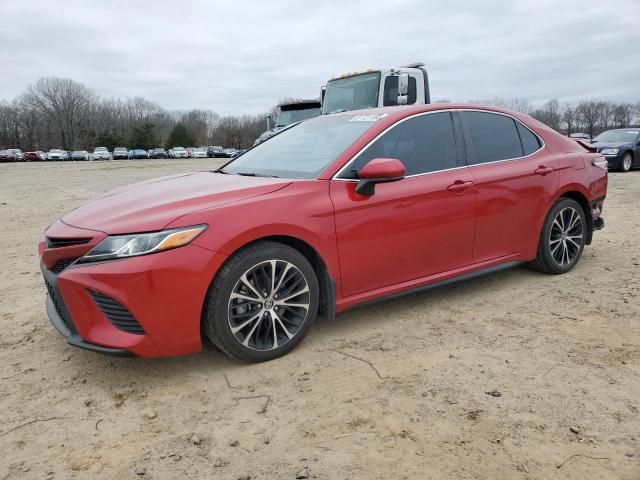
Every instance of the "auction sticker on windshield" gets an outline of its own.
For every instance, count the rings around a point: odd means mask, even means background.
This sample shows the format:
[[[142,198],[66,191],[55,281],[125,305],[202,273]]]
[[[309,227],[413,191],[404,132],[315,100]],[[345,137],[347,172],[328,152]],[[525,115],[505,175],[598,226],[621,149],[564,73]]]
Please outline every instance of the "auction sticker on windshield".
[[[356,115],[349,120],[349,121],[354,122],[375,122],[387,116],[388,114],[386,113],[384,114],[372,114],[360,115]]]

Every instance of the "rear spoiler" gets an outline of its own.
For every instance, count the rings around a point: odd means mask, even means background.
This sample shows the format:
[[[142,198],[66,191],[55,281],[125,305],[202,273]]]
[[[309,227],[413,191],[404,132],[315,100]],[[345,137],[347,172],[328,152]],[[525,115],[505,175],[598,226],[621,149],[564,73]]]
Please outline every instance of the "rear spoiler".
[[[573,139],[591,153],[597,153],[597,149],[595,146],[588,142],[582,139]]]

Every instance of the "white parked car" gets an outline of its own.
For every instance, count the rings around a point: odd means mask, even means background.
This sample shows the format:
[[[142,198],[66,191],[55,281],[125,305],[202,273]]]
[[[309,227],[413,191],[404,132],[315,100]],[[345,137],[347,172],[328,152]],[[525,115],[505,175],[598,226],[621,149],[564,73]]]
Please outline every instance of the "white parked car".
[[[192,158],[207,158],[207,149],[202,147],[198,147],[200,148],[194,148],[191,150],[191,154]]]
[[[94,150],[93,154],[94,160],[111,160],[111,154],[107,148],[105,147],[96,147]]]
[[[52,161],[64,161],[66,156],[64,151],[60,149],[50,149],[48,153],[47,154],[47,160]]]
[[[182,147],[174,147],[173,150],[173,158],[188,158],[188,153],[186,149]]]

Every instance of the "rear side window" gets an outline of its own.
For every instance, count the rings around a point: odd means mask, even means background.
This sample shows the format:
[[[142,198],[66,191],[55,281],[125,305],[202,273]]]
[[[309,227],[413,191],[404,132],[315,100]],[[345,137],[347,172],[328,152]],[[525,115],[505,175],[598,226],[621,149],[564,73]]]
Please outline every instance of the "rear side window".
[[[537,151],[541,146],[540,142],[537,136],[521,123],[516,121],[517,128],[522,144],[523,152],[525,156],[529,155]]]
[[[398,87],[398,76],[389,76],[385,79],[384,88],[383,106],[393,106],[397,105]],[[407,104],[414,104],[417,98],[416,87],[416,80],[414,76],[409,76],[408,92],[407,97]]]
[[[449,112],[440,112],[414,117],[398,124],[384,134],[362,152],[340,176],[340,178],[357,178],[357,171],[368,162],[375,158],[395,158],[401,161],[405,166],[407,176],[438,171],[457,167],[457,151],[452,119]]]
[[[503,115],[486,112],[466,111],[462,113],[466,122],[475,157],[473,164],[479,164],[521,157],[523,156],[523,150],[515,121],[511,118]]]

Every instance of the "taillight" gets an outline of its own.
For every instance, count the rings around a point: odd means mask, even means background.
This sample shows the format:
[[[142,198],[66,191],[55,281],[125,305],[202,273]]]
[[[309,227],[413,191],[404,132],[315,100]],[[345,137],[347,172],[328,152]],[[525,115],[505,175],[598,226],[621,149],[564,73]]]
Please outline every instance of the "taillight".
[[[608,162],[604,157],[600,156],[593,158],[592,162],[592,166],[593,165],[600,168],[604,170],[608,170]]]

